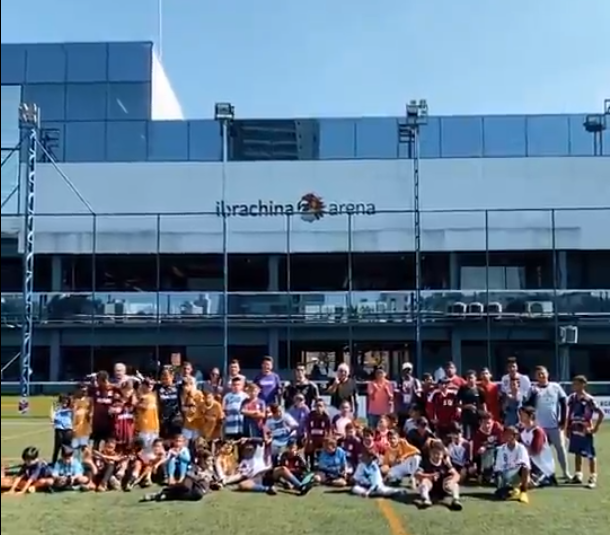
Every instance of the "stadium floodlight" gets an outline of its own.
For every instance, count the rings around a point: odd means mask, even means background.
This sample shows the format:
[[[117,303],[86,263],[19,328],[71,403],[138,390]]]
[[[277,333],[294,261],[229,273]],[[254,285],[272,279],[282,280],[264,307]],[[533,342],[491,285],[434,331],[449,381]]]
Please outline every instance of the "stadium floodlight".
[[[415,255],[415,288],[414,301],[416,352],[417,369],[421,372],[423,364],[422,319],[422,269],[421,262],[422,258],[421,245],[420,181],[420,129],[428,123],[429,110],[427,100],[410,100],[406,105],[404,121],[399,124],[398,129],[399,142],[408,144],[408,158],[413,160],[413,171],[412,175],[413,191],[414,243]]]
[[[31,127],[38,128],[40,125],[40,115],[38,106],[35,104],[22,103],[19,107],[19,120],[23,127]]]
[[[221,153],[221,189],[222,223],[223,277],[223,366],[224,376],[228,374],[229,354],[229,286],[228,275],[229,269],[228,236],[228,214],[226,209],[227,203],[227,177],[229,154],[230,132],[230,126],[235,117],[235,107],[229,102],[215,103],[214,110],[214,114],[215,120],[219,122],[221,127],[222,144]]]
[[[235,110],[234,106],[230,103],[225,102],[223,103],[216,103],[214,110],[214,116],[217,121],[233,121],[235,114]]]

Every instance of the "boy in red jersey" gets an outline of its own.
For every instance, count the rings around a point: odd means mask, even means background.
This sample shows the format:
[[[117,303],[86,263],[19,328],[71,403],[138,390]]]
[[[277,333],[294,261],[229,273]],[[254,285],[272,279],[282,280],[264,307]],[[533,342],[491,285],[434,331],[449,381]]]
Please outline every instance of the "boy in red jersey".
[[[474,464],[473,469],[481,482],[490,483],[493,478],[493,469],[495,462],[495,455],[497,447],[503,443],[504,437],[502,425],[495,421],[490,413],[485,412],[480,415],[480,424],[473,437],[473,456]]]
[[[445,378],[441,382],[439,390],[434,393],[431,398],[432,422],[436,433],[439,438],[446,437],[453,427],[453,423],[459,420],[460,415],[458,395],[456,390],[452,388],[449,379]]]
[[[91,438],[93,442],[94,449],[98,450],[100,445],[113,437],[113,418],[111,412],[111,407],[114,401],[114,389],[110,382],[108,372],[102,371],[96,375],[95,382],[90,391],[90,397],[92,401],[91,408],[91,413],[92,431]]]
[[[352,474],[358,465],[363,450],[362,441],[358,436],[354,424],[351,423],[346,425],[345,430],[345,437],[339,439],[339,445],[346,453],[348,460],[348,469],[347,467],[348,474]]]
[[[305,421],[304,432],[304,442],[305,446],[304,450],[310,466],[313,467],[315,464],[317,456],[324,446],[324,441],[332,432],[333,428],[331,420],[326,408],[324,401],[319,399],[314,406],[314,410],[309,413]]]
[[[500,385],[492,380],[492,375],[488,368],[485,368],[481,371],[479,384],[482,390],[486,408],[486,411],[490,413],[496,421],[500,421],[501,415],[500,405],[501,393]]]

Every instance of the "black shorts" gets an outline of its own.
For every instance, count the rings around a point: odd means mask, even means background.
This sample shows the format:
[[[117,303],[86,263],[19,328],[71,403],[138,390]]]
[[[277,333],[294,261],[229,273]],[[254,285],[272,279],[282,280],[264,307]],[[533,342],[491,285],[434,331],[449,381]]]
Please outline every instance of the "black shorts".
[[[92,429],[91,439],[94,443],[98,443],[105,442],[113,437],[114,433],[112,427],[104,428],[106,427],[102,428]]]

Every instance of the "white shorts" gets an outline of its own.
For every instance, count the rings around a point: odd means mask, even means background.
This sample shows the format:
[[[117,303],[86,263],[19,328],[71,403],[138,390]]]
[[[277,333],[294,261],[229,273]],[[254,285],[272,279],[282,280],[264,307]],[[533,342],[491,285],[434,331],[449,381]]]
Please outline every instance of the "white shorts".
[[[75,449],[81,449],[86,447],[89,445],[90,439],[87,435],[86,437],[73,438],[72,443],[72,448]]]
[[[159,437],[158,433],[142,433],[142,432],[138,434],[138,438],[144,443],[144,451],[149,452],[152,450],[152,446],[154,441],[158,439]]]
[[[199,431],[193,430],[184,429],[183,428],[182,433],[185,439],[190,442],[191,441],[197,440],[200,436],[200,435]]]

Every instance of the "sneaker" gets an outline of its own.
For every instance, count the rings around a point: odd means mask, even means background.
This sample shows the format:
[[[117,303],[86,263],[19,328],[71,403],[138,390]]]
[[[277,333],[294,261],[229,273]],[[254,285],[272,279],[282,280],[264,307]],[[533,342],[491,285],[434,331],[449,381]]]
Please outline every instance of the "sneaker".
[[[518,489],[511,489],[508,496],[508,499],[517,501],[520,500],[523,493]]]
[[[577,485],[582,485],[583,483],[583,478],[582,474],[575,474],[571,480],[571,483]]]
[[[266,493],[271,496],[273,496],[277,495],[277,491],[275,487],[273,486],[271,486],[267,488]]]
[[[592,490],[596,488],[597,486],[597,478],[593,477],[590,477],[588,481],[586,487],[587,488]]]
[[[463,506],[460,500],[458,499],[454,499],[450,502],[449,509],[452,511],[458,512],[463,510]]]
[[[109,479],[109,483],[108,484],[110,489],[113,490],[119,490],[121,485],[119,479],[116,477],[114,476]]]
[[[422,509],[426,509],[432,507],[433,504],[430,498],[424,498],[426,499],[421,499],[419,503],[419,507]]]
[[[147,502],[151,502],[156,501],[157,494],[155,493],[147,493],[149,494],[145,494],[140,500],[140,502],[144,503]]]
[[[310,481],[302,484],[298,492],[299,496],[305,496],[314,488],[314,484],[313,479]]]
[[[528,493],[524,492],[520,492],[518,499],[519,502],[523,504],[529,504],[529,497]]]

